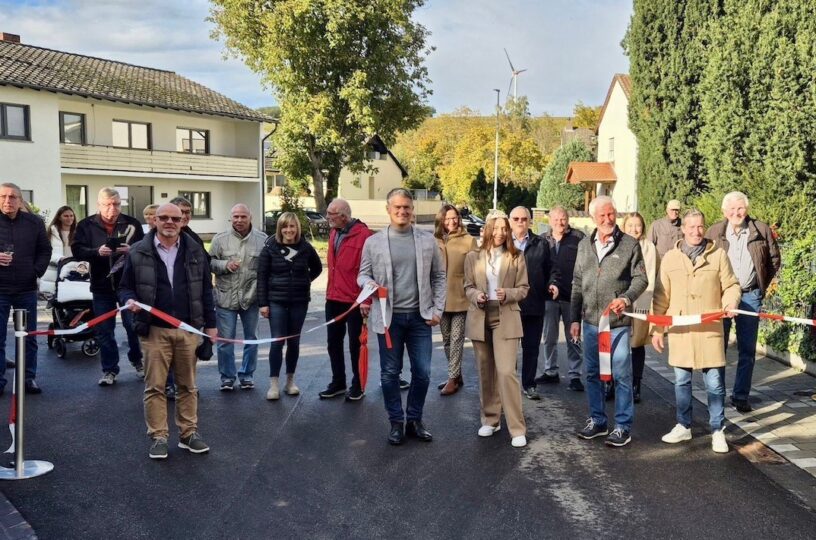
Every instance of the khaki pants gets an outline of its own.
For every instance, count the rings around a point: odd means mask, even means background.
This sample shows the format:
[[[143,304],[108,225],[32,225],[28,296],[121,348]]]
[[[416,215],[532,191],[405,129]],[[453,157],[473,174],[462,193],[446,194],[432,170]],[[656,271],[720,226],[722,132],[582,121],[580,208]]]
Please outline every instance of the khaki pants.
[[[473,343],[480,382],[480,391],[481,419],[482,425],[499,426],[503,407],[508,428],[512,437],[526,435],[526,425],[522,409],[521,389],[517,373],[517,364],[516,360],[519,343],[519,338],[493,340],[493,331],[486,327],[485,332],[485,342],[473,341]]]
[[[195,381],[197,361],[195,351],[199,340],[198,336],[179,329],[151,326],[149,336],[140,338],[141,345],[145,358],[145,380],[144,405],[148,436],[152,438],[162,437],[167,439],[169,434],[167,419],[167,403],[165,388],[168,372],[172,367],[178,392],[175,407],[175,419],[181,437],[188,437],[197,430],[197,389]]]

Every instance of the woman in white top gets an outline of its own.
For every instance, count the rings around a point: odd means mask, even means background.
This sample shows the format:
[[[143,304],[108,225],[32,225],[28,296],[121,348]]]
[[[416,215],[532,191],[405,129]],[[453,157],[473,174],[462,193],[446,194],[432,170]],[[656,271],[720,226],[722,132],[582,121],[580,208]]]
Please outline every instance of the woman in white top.
[[[55,288],[55,282],[57,278],[57,267],[60,260],[64,258],[72,256],[71,247],[76,228],[76,219],[75,214],[70,206],[62,206],[57,211],[49,226],[49,236],[52,248],[52,255],[48,268],[40,281],[40,292],[49,296],[54,294]]]

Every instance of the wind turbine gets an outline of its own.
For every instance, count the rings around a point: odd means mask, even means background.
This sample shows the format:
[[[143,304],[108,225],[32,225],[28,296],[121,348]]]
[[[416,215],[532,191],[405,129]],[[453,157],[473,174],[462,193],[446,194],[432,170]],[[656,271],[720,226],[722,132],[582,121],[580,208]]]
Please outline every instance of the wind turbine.
[[[526,68],[524,69],[516,70],[512,63],[506,48],[504,48],[504,51],[508,60],[511,70],[512,75],[508,89],[508,97],[509,95],[510,89],[512,86],[513,94],[513,98],[515,102],[517,99],[517,79],[519,75],[527,70]]]

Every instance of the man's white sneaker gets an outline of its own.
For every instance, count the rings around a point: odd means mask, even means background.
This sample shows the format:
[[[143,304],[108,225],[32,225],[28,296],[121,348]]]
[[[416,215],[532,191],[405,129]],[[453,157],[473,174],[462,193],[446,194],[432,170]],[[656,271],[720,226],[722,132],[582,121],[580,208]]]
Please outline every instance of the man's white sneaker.
[[[511,441],[511,445],[516,448],[520,448],[526,446],[527,442],[526,437],[522,435],[522,436],[513,437]]]
[[[679,443],[685,441],[691,440],[692,436],[691,428],[687,428],[680,424],[676,424],[672,430],[667,434],[662,437],[662,441],[666,443],[673,444]]]
[[[717,453],[728,453],[729,449],[724,432],[724,428],[719,430],[715,430],[712,434],[712,450]]]
[[[478,432],[478,436],[483,437],[488,437],[492,436],[496,432],[500,431],[501,427],[500,425],[495,426],[484,425],[479,428]]]

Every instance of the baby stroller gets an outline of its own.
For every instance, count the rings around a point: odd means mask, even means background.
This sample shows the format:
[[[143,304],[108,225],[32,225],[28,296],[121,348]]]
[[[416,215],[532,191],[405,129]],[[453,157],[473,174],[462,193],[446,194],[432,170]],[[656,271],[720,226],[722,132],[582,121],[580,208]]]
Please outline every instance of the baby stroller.
[[[92,295],[90,291],[90,280],[89,263],[71,258],[64,258],[58,265],[54,296],[51,302],[52,308],[52,322],[49,326],[49,330],[72,329],[94,317],[93,310]],[[56,336],[48,336],[47,341],[49,349],[53,348],[59,358],[64,358],[67,351],[67,343],[82,341],[82,352],[89,357],[98,354],[99,346],[95,338],[93,329],[88,329],[77,334]]]

